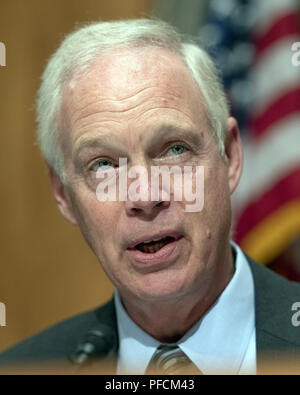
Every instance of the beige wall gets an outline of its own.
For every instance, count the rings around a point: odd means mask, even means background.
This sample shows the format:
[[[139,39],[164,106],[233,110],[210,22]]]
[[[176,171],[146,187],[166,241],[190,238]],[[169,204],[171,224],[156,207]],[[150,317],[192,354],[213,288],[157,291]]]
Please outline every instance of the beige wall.
[[[1,214],[0,243],[0,302],[5,303],[6,309],[6,327],[0,327],[0,351],[19,341],[64,318],[101,304],[111,296],[113,288],[76,228],[68,224],[59,213],[52,197],[47,176],[47,172],[34,141],[35,126],[34,119],[34,103],[41,73],[46,60],[57,46],[65,33],[71,31],[76,22],[95,20],[139,17],[151,11],[152,0],[0,0],[0,41],[6,44],[6,67],[0,67],[0,161],[1,183],[0,204]]]

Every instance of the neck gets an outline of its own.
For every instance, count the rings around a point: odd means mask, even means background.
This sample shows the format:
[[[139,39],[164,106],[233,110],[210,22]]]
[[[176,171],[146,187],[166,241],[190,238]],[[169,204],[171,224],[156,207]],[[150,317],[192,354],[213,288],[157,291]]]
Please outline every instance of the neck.
[[[202,318],[207,311],[215,302],[226,287],[233,275],[234,271],[233,259],[230,246],[224,262],[224,254],[222,264],[216,265],[216,270],[210,277],[210,279],[204,278],[196,289],[184,295],[168,299],[151,301],[147,300],[140,301],[136,298],[130,298],[122,295],[122,300],[126,310],[130,316],[142,329],[160,342],[171,343],[176,342],[182,338],[188,330]]]

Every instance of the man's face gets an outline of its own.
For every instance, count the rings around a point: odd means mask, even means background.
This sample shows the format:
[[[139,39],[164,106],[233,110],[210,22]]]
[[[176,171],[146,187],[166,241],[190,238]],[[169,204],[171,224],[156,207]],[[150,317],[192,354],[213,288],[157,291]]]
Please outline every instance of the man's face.
[[[120,50],[101,57],[83,74],[75,79],[64,91],[62,109],[64,130],[61,139],[64,154],[67,184],[63,191],[58,199],[63,200],[63,213],[73,222],[78,224],[84,236],[110,278],[123,296],[140,300],[161,300],[193,294],[219,278],[225,272],[222,268],[224,252],[227,248],[230,228],[230,194],[235,187],[235,182],[230,181],[230,167],[220,155],[205,116],[202,96],[195,82],[180,58],[162,49],[150,48],[146,49]],[[102,169],[117,168],[119,158],[127,158],[128,169],[135,165],[142,165],[150,172],[150,166],[194,166],[204,166],[204,209],[200,212],[185,212],[187,201],[168,201],[111,201],[101,202],[97,199],[96,190],[101,180],[96,178],[96,172]],[[150,249],[142,243],[162,238]]]

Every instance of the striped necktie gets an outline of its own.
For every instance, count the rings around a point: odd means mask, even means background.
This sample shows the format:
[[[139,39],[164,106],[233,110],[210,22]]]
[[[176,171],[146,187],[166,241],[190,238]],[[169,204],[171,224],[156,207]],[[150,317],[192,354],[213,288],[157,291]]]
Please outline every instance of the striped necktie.
[[[161,344],[157,349],[152,357],[146,370],[145,374],[162,374],[166,375],[187,374],[203,374],[185,354],[177,345],[169,345]]]

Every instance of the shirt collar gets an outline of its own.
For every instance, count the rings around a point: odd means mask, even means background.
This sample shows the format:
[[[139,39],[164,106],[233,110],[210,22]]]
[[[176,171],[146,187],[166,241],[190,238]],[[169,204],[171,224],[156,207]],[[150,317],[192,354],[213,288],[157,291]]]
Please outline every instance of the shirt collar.
[[[246,353],[249,342],[254,329],[254,286],[251,272],[246,257],[236,244],[232,242],[232,246],[236,252],[235,269],[233,277],[215,303],[207,312],[183,337],[177,344],[204,374],[224,372],[234,374],[238,373]],[[143,374],[153,354],[160,343],[140,328],[128,315],[122,304],[117,289],[114,296],[118,324],[119,344],[118,374]]]

